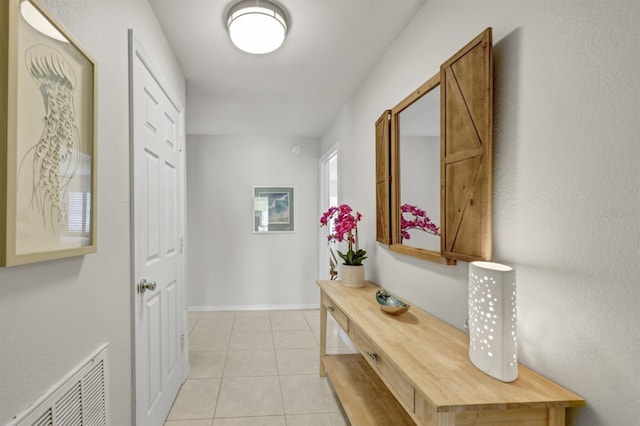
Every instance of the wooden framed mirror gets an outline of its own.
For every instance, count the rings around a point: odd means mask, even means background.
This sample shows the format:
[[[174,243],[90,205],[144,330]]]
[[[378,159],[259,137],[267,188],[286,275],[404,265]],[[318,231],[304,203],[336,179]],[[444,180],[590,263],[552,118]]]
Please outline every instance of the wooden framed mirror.
[[[390,226],[390,250],[444,264],[454,264],[458,261],[490,260],[492,255],[491,227],[492,217],[492,162],[493,74],[491,28],[487,28],[441,66],[440,72],[428,80],[390,111],[389,156],[377,155],[380,170],[380,158],[389,160],[390,168]],[[384,145],[384,128],[379,119],[376,128],[377,153]],[[383,210],[384,195],[380,187],[384,183],[377,177],[377,194],[379,218]],[[439,235],[434,232],[439,227]]]

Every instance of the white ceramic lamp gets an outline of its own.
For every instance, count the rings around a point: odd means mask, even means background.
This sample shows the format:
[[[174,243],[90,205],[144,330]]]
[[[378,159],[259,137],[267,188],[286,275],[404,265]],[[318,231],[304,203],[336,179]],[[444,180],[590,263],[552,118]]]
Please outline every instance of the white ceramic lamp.
[[[518,375],[516,298],[516,289],[515,270],[509,266],[488,262],[472,262],[469,267],[469,335],[470,339],[469,358],[474,365],[487,374],[499,380],[506,382],[515,381]]]

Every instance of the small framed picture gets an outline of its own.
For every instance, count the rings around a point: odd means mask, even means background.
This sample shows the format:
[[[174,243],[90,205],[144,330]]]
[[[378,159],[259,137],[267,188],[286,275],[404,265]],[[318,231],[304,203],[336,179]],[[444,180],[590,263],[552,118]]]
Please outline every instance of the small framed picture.
[[[256,186],[253,189],[253,211],[254,233],[285,232],[294,232],[294,187]]]

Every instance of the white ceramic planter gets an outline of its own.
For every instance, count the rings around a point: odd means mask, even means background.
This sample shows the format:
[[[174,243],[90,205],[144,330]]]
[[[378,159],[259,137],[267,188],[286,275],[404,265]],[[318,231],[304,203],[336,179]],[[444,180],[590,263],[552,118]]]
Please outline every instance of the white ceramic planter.
[[[346,287],[356,288],[364,286],[364,265],[349,265],[341,264],[340,277],[342,285]]]

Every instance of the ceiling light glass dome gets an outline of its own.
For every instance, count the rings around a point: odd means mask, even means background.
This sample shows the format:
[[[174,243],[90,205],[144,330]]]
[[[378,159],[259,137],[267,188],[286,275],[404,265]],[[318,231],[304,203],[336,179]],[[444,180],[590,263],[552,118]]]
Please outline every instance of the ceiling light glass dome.
[[[232,6],[227,15],[227,29],[232,42],[240,49],[251,54],[263,54],[271,52],[279,48],[283,43],[287,33],[288,25],[286,16],[283,10],[271,2],[264,0],[243,0]]]

